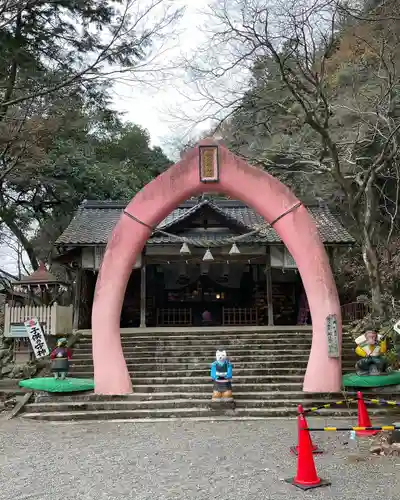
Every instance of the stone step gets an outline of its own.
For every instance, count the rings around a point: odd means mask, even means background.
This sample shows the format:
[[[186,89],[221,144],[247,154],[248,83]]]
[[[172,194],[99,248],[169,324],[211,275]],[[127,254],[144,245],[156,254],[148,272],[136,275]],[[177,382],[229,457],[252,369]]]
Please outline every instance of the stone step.
[[[185,377],[189,378],[206,376],[210,379],[210,368],[178,370],[166,370],[162,367],[154,366],[150,369],[143,371],[139,369],[137,365],[129,364],[127,366],[132,378],[150,377],[173,378]],[[275,375],[289,375],[304,374],[306,369],[307,364],[305,362],[303,365],[287,366],[286,364],[280,365],[272,365],[262,368],[255,368],[247,369],[235,368],[234,376],[234,380],[241,376],[256,377]],[[93,366],[87,365],[82,366],[72,366],[69,373],[72,376],[77,373],[81,374],[86,373],[86,376],[93,375]],[[354,366],[345,364],[344,369],[353,367]]]
[[[124,355],[134,357],[146,357],[156,359],[157,357],[168,358],[175,358],[200,357],[204,359],[215,360],[215,350],[169,350],[155,352],[147,349],[135,348],[124,349]],[[228,356],[232,361],[235,357],[242,356],[246,356],[250,358],[253,358],[257,356],[274,355],[278,357],[289,350],[274,349],[272,346],[268,349],[255,349],[250,346],[246,348],[238,349],[231,349],[227,351]],[[293,346],[290,350],[290,354],[301,353],[309,353],[310,346],[302,348],[298,346]],[[80,350],[75,355],[84,355],[89,358],[92,353],[91,350],[84,351]],[[341,356],[353,355],[354,351],[343,351]]]
[[[171,361],[171,358],[150,357],[144,358],[137,358],[130,356],[125,358],[126,363],[134,363],[138,366],[148,366],[161,365],[166,368],[193,367],[210,367],[212,360],[186,357],[182,358],[173,358],[177,361]],[[287,358],[279,357],[272,355],[262,357],[259,361],[247,361],[241,362],[235,361],[235,367],[242,367],[251,366],[256,367],[259,365],[267,365],[272,362],[276,363],[289,364],[296,362],[307,362],[310,354],[299,354],[295,355],[289,355]],[[91,357],[80,358],[74,356],[72,360],[72,365],[79,366],[87,364],[93,364],[93,358]],[[232,357],[231,360],[233,362]]]
[[[132,380],[132,388],[133,392],[144,393],[167,392],[206,392],[212,390],[212,382],[207,378],[207,383],[187,384],[172,383],[150,384],[139,384],[136,380]],[[301,376],[299,380],[293,381],[285,379],[284,381],[278,383],[273,381],[269,383],[260,383],[256,385],[255,383],[234,383],[233,387],[235,392],[257,392],[302,390],[303,386],[303,381]]]
[[[309,335],[293,335],[289,336],[276,337],[266,336],[250,336],[224,337],[216,336],[212,338],[189,338],[183,337],[161,338],[153,338],[145,339],[136,337],[124,338],[121,339],[122,346],[131,344],[140,345],[167,345],[171,344],[180,345],[208,345],[213,346],[216,344],[231,345],[237,343],[250,343],[279,342],[286,341],[291,343],[296,342],[306,342],[310,343],[313,338]],[[76,345],[83,346],[91,346],[93,341],[89,340],[85,341],[79,340]]]
[[[160,377],[131,377],[134,384],[139,385],[148,385],[171,384],[185,385],[200,384],[208,382],[210,383],[210,378],[207,374],[203,376],[187,377],[168,377],[164,376]],[[272,382],[276,383],[281,382],[299,381],[304,379],[304,374],[298,373],[296,374],[282,374],[278,375],[274,374],[270,375],[253,376],[249,375],[239,376],[235,376],[234,384],[259,384]],[[76,371],[73,376],[78,376]],[[79,372],[80,377],[81,372]]]
[[[133,335],[130,337],[121,337],[121,344],[132,342],[139,344],[162,344],[170,342],[193,344],[198,344],[200,343],[204,345],[210,344],[214,345],[215,341],[220,341],[225,343],[228,345],[234,342],[248,342],[255,341],[259,342],[270,341],[277,341],[287,339],[294,343],[297,340],[305,340],[310,342],[313,337],[309,334],[299,334],[294,334],[277,336],[252,334],[250,335],[214,335],[209,337],[195,336],[191,337],[181,336],[157,337],[156,336],[142,337]],[[88,345],[92,344],[92,339],[78,339],[78,345]]]
[[[174,360],[174,362],[179,362],[191,359],[197,360],[201,359],[207,362],[213,362],[215,359],[215,351],[203,352],[205,351],[165,351],[156,353],[146,352],[136,352],[134,349],[129,351],[123,350],[125,359],[129,358],[143,361],[148,360]],[[253,351],[249,350],[239,351],[233,352],[228,350],[228,356],[230,360],[237,359],[249,360],[256,359],[270,359],[271,357],[296,356],[309,356],[309,349],[287,350],[278,350],[268,349],[266,350],[258,350]],[[73,351],[73,359],[83,359],[92,358],[92,351],[85,352],[79,351]]]
[[[233,352],[249,351],[250,350],[255,351],[264,350],[275,351],[277,348],[283,352],[289,352],[293,350],[298,351],[310,350],[311,346],[311,343],[298,344],[300,343],[283,345],[274,343],[254,344],[250,343],[233,345],[228,348],[217,343],[212,346],[171,345],[159,347],[151,346],[144,346],[140,344],[124,345],[122,347],[124,352],[132,352],[136,353],[145,352],[155,355],[159,353],[168,352],[202,352],[205,354],[212,354],[215,356],[216,349],[220,347],[225,348],[228,353]],[[88,353],[92,353],[92,347],[88,347],[75,347],[73,352]]]
[[[208,417],[229,416],[233,418],[248,417],[265,418],[290,417],[294,418],[296,414],[292,407],[281,406],[283,407],[265,408],[239,408],[235,410],[211,410],[208,408],[196,408],[146,409],[124,410],[59,411],[43,412],[29,412],[21,414],[23,418],[50,421],[59,421],[82,420],[88,421],[103,420],[163,419],[174,418],[191,418]],[[329,416],[333,417],[342,416],[356,416],[357,410],[351,410],[347,409],[338,409],[321,411],[321,416]],[[370,413],[376,415],[388,413],[384,410],[376,410]]]
[[[136,410],[137,409],[152,409],[199,408],[213,408],[213,404],[211,401],[211,393],[209,393],[207,398],[197,399],[174,399],[138,401],[126,400],[90,401],[64,401],[50,402],[30,403],[25,406],[25,411],[29,413],[33,412],[72,411]],[[285,399],[271,399],[267,400],[255,399],[239,399],[235,398],[236,409],[243,408],[256,408],[291,407],[295,415],[299,404],[318,407],[327,404],[325,400],[314,399],[306,400],[303,398],[298,398],[288,401]],[[343,408],[348,408],[344,404]]]
[[[296,351],[288,350],[277,350],[269,350],[265,353],[254,351],[254,356],[243,355],[239,352],[232,356],[228,355],[229,359],[247,358],[245,360],[251,362],[253,358],[260,359],[278,359],[284,361],[290,362],[296,359],[309,359],[310,350],[302,349]],[[166,363],[173,358],[173,363],[186,363],[190,360],[194,360],[194,362],[198,362],[199,358],[204,359],[204,362],[211,362],[215,359],[215,351],[211,361],[210,360],[207,353],[200,356],[193,355],[187,351],[185,355],[177,356],[164,356],[162,352],[151,355],[147,353],[124,352],[125,359],[134,359],[142,363],[151,362],[155,359],[162,360]],[[92,360],[93,358],[92,352],[83,353],[78,350],[73,350],[73,360],[77,359],[81,361]],[[343,352],[346,356],[352,354],[356,357],[354,351],[347,350]]]
[[[197,346],[168,346],[164,348],[157,348],[157,349],[145,347],[139,345],[135,346],[123,347],[123,351],[125,355],[141,355],[142,357],[157,356],[169,356],[168,354],[164,355],[164,353],[177,353],[175,357],[188,355],[191,353],[201,354],[204,356],[211,356],[214,360],[216,351],[218,344],[212,348]],[[235,354],[246,354],[251,352],[255,355],[262,354],[274,354],[277,352],[282,355],[299,354],[308,354],[311,348],[311,344],[297,344],[285,346],[264,344],[266,345],[254,345],[249,344],[245,345],[237,345],[228,347],[223,346],[229,357]],[[81,357],[90,357],[92,354],[92,348],[73,348],[73,356],[79,355]],[[342,355],[346,355],[354,352],[353,347],[344,347],[342,350]]]
[[[281,335],[312,335],[312,325],[303,326],[299,325],[263,326],[248,326],[244,326],[191,327],[162,327],[132,328],[128,330],[124,329],[119,331],[121,338],[128,337],[140,337],[144,338],[163,337],[212,337],[216,335],[238,337],[244,335],[270,335],[274,336]],[[91,339],[92,334],[78,331],[79,338],[84,340]],[[343,330],[343,338],[352,337],[347,330]]]
[[[151,335],[147,337],[141,337],[133,335],[130,336],[120,337],[121,343],[128,343],[132,342],[139,343],[149,343],[184,342],[189,344],[193,342],[212,343],[219,340],[222,342],[241,341],[246,342],[266,342],[264,341],[277,342],[282,341],[286,339],[289,342],[293,342],[297,340],[307,341],[311,342],[314,335],[301,333],[295,334],[286,334],[285,333],[272,335],[257,334],[227,335],[220,335],[216,334],[208,336],[191,336],[173,335],[162,337]],[[76,345],[91,345],[93,340],[92,338],[83,339],[78,337],[76,340]],[[342,338],[342,343],[354,343],[354,339],[352,337],[344,336]]]
[[[166,372],[177,371],[182,371],[184,372],[196,370],[209,371],[212,363],[201,362],[189,363],[164,363],[156,361],[145,363],[138,363],[130,359],[126,360],[128,368],[138,371],[161,370]],[[287,367],[304,369],[307,365],[309,359],[305,357],[303,360],[295,359],[290,361],[284,360],[270,360],[250,363],[234,363],[235,374],[239,370],[246,370],[250,372],[256,370],[272,368],[278,368]],[[79,360],[74,360],[71,364],[71,369],[75,369],[84,371],[89,370],[93,370],[93,360],[87,360],[83,361]],[[343,367],[353,367],[354,365],[353,360],[344,360],[342,364]]]
[[[187,388],[187,392],[201,392],[201,386],[207,391],[212,390],[213,382],[209,376],[199,377],[171,377],[165,376],[153,378],[158,382],[149,384],[147,382],[143,383],[144,380],[149,380],[148,378],[136,377],[134,372],[129,372],[133,387],[134,392],[140,392],[140,387],[145,387],[148,385],[149,389],[142,392],[161,392],[157,389],[153,390],[153,387],[158,388],[164,388],[164,392],[174,392],[180,389],[174,389],[180,387]],[[282,391],[289,390],[301,390],[305,375],[305,371],[300,373],[285,375],[254,375],[243,380],[243,376],[237,377],[232,382],[235,391],[242,386],[244,391],[254,391],[258,386],[260,392],[264,391],[263,387],[276,386],[282,385]],[[90,372],[76,372],[69,375],[75,378],[90,379],[94,379],[94,374]],[[186,388],[181,390],[185,392]],[[278,390],[274,388],[270,390]],[[172,387],[171,391],[168,389]]]
[[[208,385],[208,392],[182,392],[178,393],[174,392],[140,393],[139,392],[126,395],[115,396],[101,395],[90,393],[71,394],[43,393],[37,396],[39,402],[57,402],[74,401],[78,402],[103,401],[152,401],[173,399],[188,400],[192,399],[209,401],[212,393],[212,385]],[[340,393],[305,393],[301,391],[290,391],[250,392],[236,392],[235,389],[234,394],[235,400],[249,399],[254,400],[271,400],[281,398],[289,401],[298,399],[304,401],[306,407],[313,406],[310,400],[319,399],[325,402],[334,401],[339,401],[350,398],[355,397],[355,394],[348,394],[344,395]]]
[[[228,339],[235,338],[246,338],[250,339],[257,338],[269,338],[296,337],[301,336],[307,338],[312,338],[312,330],[284,330],[286,329],[271,331],[249,331],[244,328],[237,331],[214,331],[180,332],[176,331],[165,333],[155,332],[151,330],[146,333],[121,333],[120,337],[122,341],[128,339],[148,340],[152,341],[156,340],[185,339],[196,339],[213,340],[216,338],[224,338]],[[78,337],[78,342],[92,342],[92,336],[82,335]],[[344,333],[342,337],[344,341],[349,340],[353,340],[351,335]]]
[[[140,331],[121,334],[123,351],[132,380],[133,394],[122,396],[107,396],[90,393],[62,395],[37,393],[35,402],[27,405],[22,416],[26,418],[57,421],[78,420],[92,421],[100,419],[131,420],[195,418],[211,419],[216,418],[258,419],[274,417],[295,416],[298,403],[306,407],[319,406],[331,401],[340,401],[346,397],[341,394],[315,394],[302,392],[303,380],[308,361],[312,337],[310,329],[284,327],[280,329],[220,329],[198,330],[172,329],[168,331]],[[216,407],[210,402],[213,386],[209,373],[210,365],[215,360],[215,349],[221,346],[225,347],[234,366],[233,388],[236,406],[235,410],[226,405]],[[92,336],[80,337],[79,344],[74,346],[70,375],[84,378],[93,377]],[[344,369],[352,369],[355,361],[353,340],[344,338],[343,347]],[[346,404],[322,410],[321,414],[332,415],[356,413],[355,403],[348,410]]]
[[[311,326],[306,327],[302,326],[256,327],[238,326],[236,327],[213,327],[186,328],[182,327],[160,328],[149,327],[145,329],[132,328],[129,332],[121,330],[120,333],[121,338],[129,338],[133,337],[146,338],[181,337],[212,337],[216,335],[235,337],[239,336],[268,335],[276,336],[281,335],[312,335],[312,330]],[[82,334],[81,332],[78,339],[87,340],[92,339],[92,335]],[[344,337],[348,336],[345,332]]]
[[[123,340],[121,344],[123,348],[136,346],[145,347],[156,349],[168,347],[177,348],[178,346],[189,347],[207,347],[211,350],[221,346],[227,349],[231,347],[253,345],[285,345],[292,344],[311,345],[312,340],[311,337],[300,337],[273,339],[274,338],[260,338],[244,338],[224,339],[218,338],[206,340],[200,339],[189,340],[181,339],[156,340],[152,341],[143,341],[135,339]],[[78,348],[87,349],[92,348],[92,342],[79,342],[73,347]],[[349,348],[354,347],[354,342],[348,341],[342,341],[342,347]]]
[[[311,346],[311,343],[298,344],[300,343],[282,345],[270,343],[260,344],[239,344],[233,345],[228,348],[217,343],[213,346],[209,347],[210,346],[170,345],[161,347],[137,345],[123,346],[123,352],[126,353],[130,352],[135,353],[146,353],[149,355],[155,355],[160,353],[169,352],[187,353],[194,352],[198,353],[201,352],[205,355],[212,355],[215,357],[216,348],[223,347],[228,353],[243,352],[243,351],[250,352],[266,351],[273,352],[278,349],[282,351],[289,352],[293,350],[298,351],[310,350]],[[92,353],[92,347],[80,347],[73,350],[82,353]]]
[[[143,366],[145,371],[150,367],[154,367],[160,369],[168,369],[168,366],[176,366],[180,368],[191,366],[198,369],[201,367],[209,368],[213,360],[212,358],[190,358],[185,361],[175,362],[173,358],[170,358],[166,361],[172,361],[171,363],[165,362],[164,358],[151,358],[145,361],[139,358],[135,359],[135,358],[130,357],[125,359],[126,363],[134,368],[141,366]],[[307,366],[308,360],[308,356],[301,359],[297,358],[289,360],[275,361],[267,357],[259,357],[247,358],[235,357],[229,358],[233,365],[233,366],[237,368],[242,366],[245,367],[247,366],[256,368],[258,366],[262,367],[275,366]],[[77,368],[85,366],[93,366],[93,359],[86,359],[82,360],[78,358],[73,358],[71,364]],[[356,359],[352,357],[345,357],[342,362],[343,365],[354,366]],[[253,361],[248,361],[249,358]]]
[[[215,351],[206,352],[204,351],[189,351],[165,351],[157,353],[153,353],[149,351],[138,352],[134,351],[128,352],[124,350],[124,357],[129,357],[133,359],[142,358],[146,358],[155,360],[160,359],[182,358],[200,359],[212,363],[215,359]],[[257,350],[227,351],[228,357],[233,363],[239,359],[245,357],[249,360],[252,359],[257,361],[260,357],[271,356],[273,353],[276,357],[280,357],[280,352],[278,351],[274,352],[271,348],[266,350]],[[309,350],[307,349],[299,352],[309,354]],[[91,353],[87,352],[85,357],[90,357]],[[73,359],[75,359],[75,355],[73,352]],[[294,354],[296,351],[292,351]]]
[[[212,364],[202,361],[185,364],[186,363],[171,364],[165,364],[156,360],[151,363],[141,363],[134,360],[129,360],[126,364],[129,372],[135,373],[152,373],[159,372],[169,374],[177,372],[181,372],[183,376],[188,376],[189,372],[199,371],[205,376],[209,376]],[[238,370],[245,370],[248,374],[259,373],[261,369],[264,372],[278,373],[282,370],[289,370],[304,373],[308,365],[308,360],[297,360],[290,363],[284,362],[275,362],[268,360],[263,360],[254,364],[237,362],[233,359],[234,378],[239,374]],[[70,373],[76,372],[91,373],[94,371],[94,366],[92,361],[81,363],[72,363],[70,369]],[[346,373],[354,371],[356,360],[348,359],[342,360],[342,372]]]
[[[162,353],[153,356],[143,355],[143,353],[124,353],[126,362],[133,362],[138,364],[155,363],[206,363],[211,364],[215,358],[215,353],[212,355],[205,355],[201,352],[197,355],[192,352],[174,356],[166,356]],[[256,363],[263,362],[267,362],[272,359],[280,359],[289,363],[294,360],[308,360],[310,352],[302,350],[298,352],[290,352],[277,350],[273,351],[269,350],[264,353],[256,352],[252,355],[244,355],[237,353],[229,357],[233,364],[253,362]],[[92,353],[85,353],[73,352],[73,362],[78,361],[93,361]],[[354,352],[343,352],[343,357],[352,361],[356,359]]]

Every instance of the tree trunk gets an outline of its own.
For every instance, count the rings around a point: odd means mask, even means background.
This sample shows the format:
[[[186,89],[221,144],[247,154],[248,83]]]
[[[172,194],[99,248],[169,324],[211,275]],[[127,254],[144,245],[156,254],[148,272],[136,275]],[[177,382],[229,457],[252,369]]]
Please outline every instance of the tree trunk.
[[[32,266],[33,270],[37,270],[39,266],[39,262],[36,256],[35,250],[33,246],[29,240],[18,226],[12,219],[8,214],[3,214],[2,218],[4,222],[10,230],[16,237],[23,247],[27,255]]]
[[[375,175],[371,175],[365,190],[365,200],[364,215],[362,231],[362,253],[370,284],[372,305],[374,315],[379,316],[384,316],[385,312],[381,279],[379,258],[374,243],[374,237],[376,229],[376,222],[375,218],[376,210],[376,205],[374,185],[375,181]]]
[[[373,311],[376,315],[383,316],[385,312],[382,290],[382,286],[380,274],[379,261],[376,250],[369,238],[364,238],[362,252],[364,262],[367,272],[370,284],[371,295]]]

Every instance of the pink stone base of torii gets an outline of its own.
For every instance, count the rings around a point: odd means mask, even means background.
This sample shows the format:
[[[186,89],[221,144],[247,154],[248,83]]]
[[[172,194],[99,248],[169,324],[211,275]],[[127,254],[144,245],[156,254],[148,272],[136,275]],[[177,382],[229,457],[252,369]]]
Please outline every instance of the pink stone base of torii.
[[[143,188],[127,206],[125,211],[134,217],[122,214],[114,229],[107,246],[97,282],[92,312],[92,325],[95,392],[99,394],[119,395],[132,393],[132,384],[123,353],[120,334],[120,315],[127,283],[135,263],[151,234],[149,227],[155,227],[185,199],[207,192],[223,193],[234,199],[239,199],[262,215],[267,222],[271,222],[300,202],[289,188],[263,170],[252,166],[232,153],[224,146],[218,145],[220,171],[218,182],[204,184],[199,178],[199,146],[195,147],[186,153],[182,159]],[[326,319],[328,315],[336,315],[338,321],[339,341],[341,346],[341,319],[339,298],[326,252],[313,219],[302,204],[275,222],[274,227],[296,262],[308,299],[312,321],[312,345],[303,387],[304,392],[339,392],[341,388],[341,359],[328,357],[328,342],[326,332]],[[204,140],[198,145],[217,145],[213,140]]]

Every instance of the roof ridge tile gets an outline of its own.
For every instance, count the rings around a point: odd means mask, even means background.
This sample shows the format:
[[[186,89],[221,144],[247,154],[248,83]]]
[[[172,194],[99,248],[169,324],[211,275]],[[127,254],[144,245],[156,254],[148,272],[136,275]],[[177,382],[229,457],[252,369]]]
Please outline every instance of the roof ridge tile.
[[[111,200],[101,205],[97,204],[90,205],[91,201],[87,201],[85,205],[79,207],[69,225],[57,240],[55,245],[81,245],[106,244],[107,241],[125,206]],[[264,218],[252,208],[247,206],[243,203],[238,204],[235,200],[222,200],[228,202],[223,205],[216,203],[221,200],[205,199],[201,201],[190,200],[190,203],[180,205],[160,223],[158,227],[164,230],[180,221],[184,220],[190,215],[197,212],[200,208],[207,205],[247,229],[251,229],[262,222]],[[323,241],[332,244],[339,243],[351,244],[355,241],[338,219],[327,206],[314,205],[307,207],[316,223]],[[280,243],[281,240],[273,228],[270,228],[265,236],[254,237],[252,241],[268,243]],[[159,239],[152,237],[152,241],[159,241],[165,243],[171,242],[172,240]]]

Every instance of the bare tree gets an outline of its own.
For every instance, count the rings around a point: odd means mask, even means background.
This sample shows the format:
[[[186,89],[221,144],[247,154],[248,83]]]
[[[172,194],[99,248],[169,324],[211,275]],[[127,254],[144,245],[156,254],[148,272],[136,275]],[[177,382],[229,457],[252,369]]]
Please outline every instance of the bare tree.
[[[398,221],[400,121],[398,103],[399,89],[400,40],[398,22],[392,4],[375,11],[373,16],[352,8],[351,16],[357,12],[362,21],[349,17],[348,7],[338,1],[329,0],[270,2],[255,0],[219,0],[210,7],[209,37],[206,47],[201,49],[191,61],[186,61],[188,72],[196,86],[208,118],[212,115],[218,125],[249,103],[249,77],[257,66],[257,76],[265,104],[265,92],[281,88],[285,93],[285,98],[280,104],[292,123],[296,123],[297,130],[309,129],[307,151],[293,150],[290,168],[303,170],[310,175],[326,175],[342,191],[349,215],[353,219],[370,283],[373,305],[377,313],[384,314],[384,305],[378,255],[376,247],[381,223],[380,215],[384,210],[388,221],[387,236],[389,240]],[[255,101],[249,108],[255,117],[261,102],[257,87],[253,88],[251,96]],[[264,121],[272,119],[267,106],[263,117]],[[242,78],[242,86],[238,85],[237,72]],[[385,8],[390,9],[390,16],[385,15]],[[227,82],[235,82],[229,90]]]
[[[60,203],[52,194],[45,201],[43,184],[35,181],[51,142],[62,124],[62,113],[66,114],[78,95],[82,103],[106,103],[115,82],[136,86],[160,83],[168,74],[166,53],[176,43],[177,23],[184,11],[172,0],[130,0],[93,2],[89,0],[3,0],[0,5],[0,219],[21,243],[34,269],[39,266],[35,250],[27,234],[30,228],[27,214],[40,215]],[[51,179],[51,172],[46,171],[46,176]]]
[[[21,77],[21,70],[25,69],[19,53],[11,51],[11,59],[3,60],[8,54],[2,54],[3,62],[8,68],[0,102],[1,115],[5,113],[10,106],[41,97],[74,84],[97,81],[111,81],[128,76],[139,81],[146,71],[159,72],[166,41],[173,36],[176,21],[182,16],[183,9],[176,8],[171,0],[150,0],[142,2],[135,0],[123,0],[117,3],[111,2],[104,2],[97,7],[83,6],[80,12],[75,4],[63,1],[29,0],[11,1],[5,0],[0,9],[0,29],[8,33],[17,45],[24,40],[23,49],[31,45],[37,49],[38,68],[30,67],[30,71],[37,70],[36,78],[31,78],[32,86],[21,89],[17,84]],[[34,33],[29,37],[24,30],[30,28]],[[97,24],[96,28],[91,27],[90,23]]]

